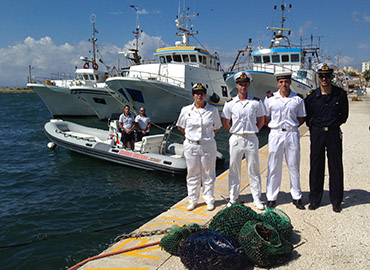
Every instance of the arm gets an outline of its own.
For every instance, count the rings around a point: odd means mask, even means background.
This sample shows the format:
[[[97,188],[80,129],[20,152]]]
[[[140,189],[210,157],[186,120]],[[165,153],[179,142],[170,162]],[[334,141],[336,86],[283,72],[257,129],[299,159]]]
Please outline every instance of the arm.
[[[270,117],[266,116],[265,115],[264,124],[264,125],[268,127],[269,121],[270,123]]]
[[[185,129],[179,126],[177,127],[179,131],[183,133],[185,136]]]
[[[221,117],[223,127],[229,132],[229,131],[231,127],[231,123],[230,119],[226,119],[228,118]]]
[[[257,126],[259,130],[264,126],[265,118],[265,116],[260,116],[262,117],[257,117]]]
[[[304,123],[306,118],[304,117],[297,117],[297,118],[299,122],[299,126],[300,126]]]

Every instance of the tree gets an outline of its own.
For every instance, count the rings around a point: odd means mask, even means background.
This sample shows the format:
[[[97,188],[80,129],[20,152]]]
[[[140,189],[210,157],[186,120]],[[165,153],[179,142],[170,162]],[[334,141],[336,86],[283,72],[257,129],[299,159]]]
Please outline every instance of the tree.
[[[370,70],[365,70],[367,71],[364,71],[362,75],[363,75],[363,78],[367,81],[369,81],[370,79]]]

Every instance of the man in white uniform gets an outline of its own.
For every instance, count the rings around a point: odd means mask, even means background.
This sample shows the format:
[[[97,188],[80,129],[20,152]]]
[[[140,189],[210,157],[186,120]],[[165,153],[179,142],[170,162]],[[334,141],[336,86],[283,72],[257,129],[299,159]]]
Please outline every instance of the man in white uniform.
[[[275,207],[281,183],[282,173],[282,166],[283,156],[285,156],[290,175],[291,195],[293,200],[293,204],[299,209],[303,210],[305,208],[301,200],[302,194],[300,186],[300,176],[299,172],[300,160],[300,136],[298,128],[305,120],[306,113],[303,99],[290,89],[291,81],[291,73],[283,73],[275,74],[277,79],[278,91],[267,96],[264,102],[266,110],[266,123],[271,130],[268,139],[269,152],[268,161],[268,169],[266,195],[268,202],[266,207]]]
[[[236,203],[239,196],[241,173],[241,161],[244,154],[248,165],[248,172],[251,190],[254,203],[257,209],[263,210],[264,206],[261,202],[261,181],[259,161],[259,142],[256,135],[263,126],[264,122],[265,112],[263,104],[259,99],[248,96],[248,89],[252,78],[250,74],[243,72],[238,72],[234,77],[238,91],[238,95],[225,104],[221,117],[224,128],[232,134],[229,139],[230,166],[229,167],[229,189],[230,199],[228,206]]]
[[[140,141],[142,140],[143,136],[149,136],[150,134],[151,121],[150,117],[146,114],[145,109],[146,108],[142,107],[140,109],[140,114],[135,117],[135,122],[137,130],[137,140]]]
[[[189,202],[187,209],[190,211],[196,208],[199,199],[201,186],[203,186],[203,198],[207,205],[207,210],[211,211],[215,209],[214,202],[214,184],[216,177],[216,164],[217,148],[215,138],[215,134],[222,126],[220,116],[216,107],[205,102],[206,94],[206,89],[200,82],[193,87],[192,92],[194,99],[194,103],[190,105],[183,107],[177,122],[178,129],[184,134],[186,139],[183,144],[187,168],[187,186]]]

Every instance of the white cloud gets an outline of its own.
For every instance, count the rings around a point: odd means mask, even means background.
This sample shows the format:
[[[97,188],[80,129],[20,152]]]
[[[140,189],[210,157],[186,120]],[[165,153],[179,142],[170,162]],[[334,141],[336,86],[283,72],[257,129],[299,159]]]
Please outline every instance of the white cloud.
[[[314,24],[312,21],[307,21],[304,25],[299,28],[298,33],[299,36],[303,36],[307,34],[305,33],[309,32],[307,31],[312,28]]]
[[[370,22],[370,16],[366,15],[364,15],[364,21],[366,22]]]
[[[359,16],[359,12],[357,11],[353,11],[352,14],[352,19],[357,22],[361,21],[360,20],[358,16]]]
[[[359,49],[365,49],[369,48],[369,45],[365,43],[359,43],[357,47]]]
[[[38,40],[28,36],[23,42],[16,43],[18,44],[4,48],[0,48],[0,86],[19,87],[25,87],[27,82],[28,72],[28,66],[32,65],[32,76],[43,78],[50,78],[51,73],[67,73],[73,75],[75,67],[81,67],[82,63],[79,56],[84,56],[91,58],[88,51],[91,51],[91,43],[86,41],[82,41],[74,45],[67,43],[60,45],[56,45],[53,41],[51,37],[46,36]],[[127,42],[123,49],[111,44],[98,44],[99,53],[97,57],[101,57],[105,64],[111,67],[114,65],[117,67],[118,59],[121,58],[121,66],[125,65],[124,61],[118,52],[133,47],[134,40]],[[165,45],[160,37],[152,37],[143,32],[140,38],[139,52],[143,59],[154,59],[153,53],[156,49]],[[102,63],[99,68],[103,69]]]
[[[355,59],[349,56],[344,56],[340,58],[340,66],[353,64],[355,60],[353,60]]]

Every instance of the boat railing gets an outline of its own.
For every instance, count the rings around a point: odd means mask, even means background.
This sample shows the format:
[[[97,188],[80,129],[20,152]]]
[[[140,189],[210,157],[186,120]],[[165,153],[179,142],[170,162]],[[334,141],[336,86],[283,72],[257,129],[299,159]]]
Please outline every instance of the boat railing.
[[[153,73],[145,71],[130,70],[129,75],[128,77],[135,78],[137,78],[147,80],[157,81],[166,83],[180,87],[185,88],[185,84],[184,80],[179,79],[162,74],[157,73]]]

